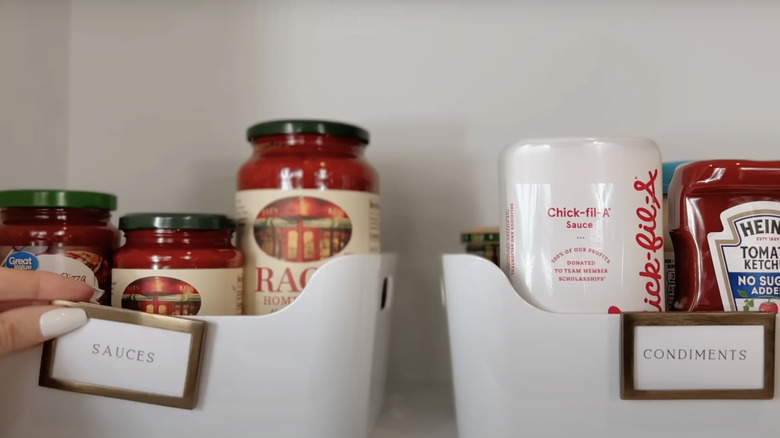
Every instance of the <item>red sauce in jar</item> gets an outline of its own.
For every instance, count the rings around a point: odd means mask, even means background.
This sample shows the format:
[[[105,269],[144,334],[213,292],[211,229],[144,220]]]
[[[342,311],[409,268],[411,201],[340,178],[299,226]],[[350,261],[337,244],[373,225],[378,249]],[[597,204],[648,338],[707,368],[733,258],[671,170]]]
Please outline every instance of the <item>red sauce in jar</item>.
[[[249,130],[248,136],[253,148],[253,154],[248,161],[241,166],[238,175],[238,190],[261,189],[309,189],[352,190],[379,193],[379,181],[377,171],[365,160],[364,152],[368,142],[368,134],[356,127],[352,129],[345,127],[342,136],[338,135],[339,131],[330,133],[333,129],[321,128],[329,134],[311,133],[306,131],[319,129],[317,123],[329,123],[323,126],[341,126],[330,122],[274,122],[257,125]],[[273,133],[287,130],[288,134]]]
[[[126,243],[115,253],[113,275],[113,306],[153,313],[171,315],[235,315],[241,313],[241,279],[244,256],[231,243],[236,223],[223,215],[176,213],[144,213],[127,215],[120,218],[120,229],[125,233]]]
[[[690,163],[677,168],[669,188],[670,234],[674,245],[677,287],[673,309],[687,311],[715,311],[726,310],[749,311],[763,310],[776,312],[780,297],[780,262],[778,251],[780,247],[780,161],[754,161],[716,160]]]
[[[116,208],[116,196],[104,193],[57,190],[10,190],[0,192],[0,255],[3,267],[30,270],[42,270],[54,272],[86,283],[103,291],[97,291],[91,301],[106,305],[110,304],[110,261],[119,239],[117,229],[110,223],[111,211]]]
[[[357,126],[336,122],[309,120],[286,120],[260,123],[249,128],[246,136],[253,147],[254,153],[238,172],[237,213],[239,224],[239,244],[246,257],[244,277],[244,314],[265,314],[274,312],[290,304],[303,289],[316,268],[332,257],[338,255],[379,252],[379,181],[377,171],[365,160],[364,152],[369,140],[369,133]]]

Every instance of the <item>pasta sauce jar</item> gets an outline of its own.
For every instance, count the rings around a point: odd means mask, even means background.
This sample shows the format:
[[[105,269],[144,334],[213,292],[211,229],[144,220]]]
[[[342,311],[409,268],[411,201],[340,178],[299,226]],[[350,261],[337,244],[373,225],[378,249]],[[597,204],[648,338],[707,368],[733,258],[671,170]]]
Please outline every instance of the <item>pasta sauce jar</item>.
[[[240,247],[246,256],[244,276],[244,314],[267,314],[280,310],[297,298],[316,269],[334,256],[365,253],[378,253],[380,249],[379,206],[379,181],[377,171],[364,159],[364,152],[369,140],[368,132],[356,126],[335,122],[311,120],[285,120],[260,123],[249,128],[246,136],[253,147],[253,156],[239,169],[236,202]]]
[[[674,245],[676,265],[681,268],[676,271],[677,285],[673,310],[694,311],[762,311],[777,312],[780,298],[780,161],[713,160],[688,163],[676,169],[669,188],[670,232]]]
[[[241,315],[243,256],[231,243],[236,224],[224,215],[176,213],[138,213],[120,217],[119,227],[125,234],[126,242],[114,255],[112,306],[165,315]]]
[[[486,227],[484,228],[473,228],[465,230],[461,232],[461,243],[465,245],[466,253],[479,256],[489,260],[499,266],[499,250],[500,234],[499,227]]]
[[[3,267],[27,270],[41,270],[57,273],[63,276],[85,282],[96,289],[91,302],[110,306],[111,258],[119,237],[117,230],[111,223],[111,211],[116,208],[116,197],[110,194],[80,191],[52,190],[10,190],[0,192],[0,257]]]

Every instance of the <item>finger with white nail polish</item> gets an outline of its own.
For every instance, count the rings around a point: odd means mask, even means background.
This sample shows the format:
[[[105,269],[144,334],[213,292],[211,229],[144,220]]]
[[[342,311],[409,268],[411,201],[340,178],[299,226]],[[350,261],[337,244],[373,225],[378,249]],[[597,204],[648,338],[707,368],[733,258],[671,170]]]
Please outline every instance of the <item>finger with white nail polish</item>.
[[[0,356],[13,351],[29,348],[44,341],[71,331],[87,323],[87,316],[83,309],[75,308],[66,308],[49,305],[43,306],[31,306],[16,308],[0,313]]]
[[[39,322],[41,335],[47,339],[62,335],[82,326],[87,323],[87,316],[84,310],[79,308],[66,308],[62,307],[47,311],[40,318]]]

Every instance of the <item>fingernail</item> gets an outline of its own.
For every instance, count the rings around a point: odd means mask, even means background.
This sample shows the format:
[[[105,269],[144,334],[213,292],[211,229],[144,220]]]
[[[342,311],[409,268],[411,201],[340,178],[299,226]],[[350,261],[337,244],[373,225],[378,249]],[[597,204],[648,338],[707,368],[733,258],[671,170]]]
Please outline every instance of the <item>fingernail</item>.
[[[44,313],[40,318],[40,328],[42,336],[46,338],[55,337],[69,332],[86,324],[87,320],[86,312],[82,309],[76,308],[59,308]]]
[[[99,288],[95,287],[93,287],[93,295],[90,299],[89,302],[97,304],[100,302],[98,301],[105,293],[105,291]]]

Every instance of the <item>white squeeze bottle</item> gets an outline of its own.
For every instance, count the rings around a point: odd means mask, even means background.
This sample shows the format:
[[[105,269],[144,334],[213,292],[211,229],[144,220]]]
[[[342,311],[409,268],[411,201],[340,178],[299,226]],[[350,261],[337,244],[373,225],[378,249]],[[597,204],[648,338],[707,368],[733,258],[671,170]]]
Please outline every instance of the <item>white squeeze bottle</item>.
[[[501,266],[520,295],[534,306],[551,312],[570,313],[616,313],[628,311],[665,311],[664,258],[661,158],[658,146],[650,139],[626,137],[525,139],[502,151],[499,162],[501,225]]]

